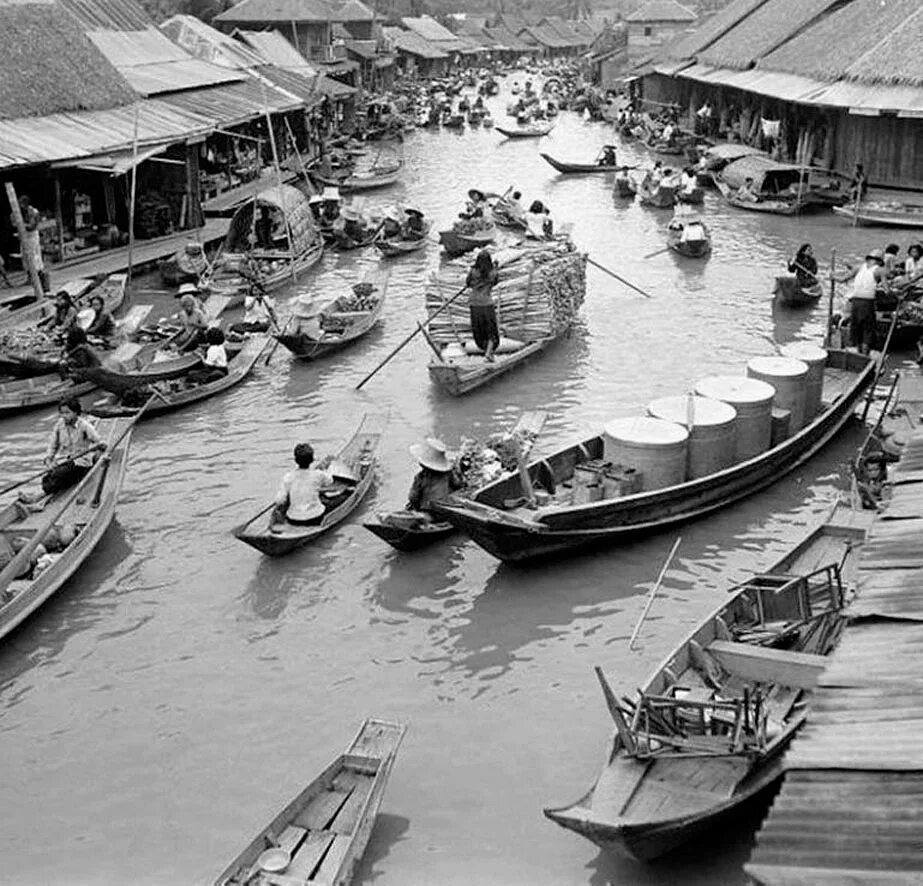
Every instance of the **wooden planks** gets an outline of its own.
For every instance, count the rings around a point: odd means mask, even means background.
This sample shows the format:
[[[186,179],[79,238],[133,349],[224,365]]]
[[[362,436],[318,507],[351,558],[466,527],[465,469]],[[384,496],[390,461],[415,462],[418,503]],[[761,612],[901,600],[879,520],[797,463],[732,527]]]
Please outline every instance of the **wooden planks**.
[[[316,883],[320,886],[339,886],[340,880],[338,876],[341,867],[352,844],[352,836],[336,835],[333,840],[312,883]]]
[[[308,830],[325,830],[349,797],[350,791],[328,790],[319,794],[312,799],[295,819],[297,825]]]
[[[777,683],[786,686],[809,689],[815,686],[827,663],[826,656],[775,649],[728,641],[715,640],[707,646],[707,652],[714,656],[727,670],[745,679],[765,683]]]
[[[349,834],[354,831],[370,794],[373,784],[373,776],[351,772],[342,774],[349,775],[352,783],[348,797],[329,826],[331,830],[338,834]]]
[[[309,881],[334,839],[334,834],[323,831],[309,831],[285,872],[286,876]]]

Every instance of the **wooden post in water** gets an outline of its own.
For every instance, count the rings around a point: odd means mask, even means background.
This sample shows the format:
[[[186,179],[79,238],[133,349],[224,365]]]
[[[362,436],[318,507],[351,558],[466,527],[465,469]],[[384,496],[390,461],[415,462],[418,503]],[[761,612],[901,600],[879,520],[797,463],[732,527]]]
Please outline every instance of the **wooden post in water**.
[[[293,282],[297,282],[297,275],[295,267],[295,245],[288,213],[287,202],[285,195],[276,141],[271,118],[266,97],[265,84],[261,78],[261,86],[264,102],[264,110],[268,131],[280,198],[289,244],[290,270]]]
[[[830,348],[832,341],[832,322],[835,297],[835,291],[836,281],[834,276],[836,259],[836,248],[831,249],[830,272],[830,290],[828,304],[827,329],[825,339],[825,347]]]
[[[135,222],[137,187],[137,174],[139,139],[139,122],[140,102],[135,106],[133,141],[133,154],[130,191],[129,218],[129,233],[127,274],[126,283],[126,292],[131,283],[133,268],[135,237]]]
[[[19,238],[23,264],[37,298],[41,299],[45,295],[37,270],[34,266],[31,252],[26,248],[27,232],[15,188],[12,182],[5,182],[5,188],[13,219]]]

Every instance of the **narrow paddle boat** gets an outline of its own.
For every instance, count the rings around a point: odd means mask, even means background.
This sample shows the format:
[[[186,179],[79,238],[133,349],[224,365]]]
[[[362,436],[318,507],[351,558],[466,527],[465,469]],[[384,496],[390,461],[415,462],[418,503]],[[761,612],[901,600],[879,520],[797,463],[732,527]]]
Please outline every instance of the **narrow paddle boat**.
[[[0,640],[4,637],[57,592],[88,558],[102,538],[113,519],[128,460],[132,423],[123,419],[98,422],[97,431],[108,449],[76,486],[43,499],[41,509],[36,511],[16,500],[0,511],[0,551],[7,566],[0,570]],[[30,567],[30,561],[41,543],[46,552]]]
[[[495,240],[497,233],[496,225],[492,221],[477,229],[469,229],[459,230],[454,228],[439,232],[439,239],[446,253],[451,256],[458,256],[475,249],[482,248]]]
[[[790,307],[804,307],[816,304],[822,296],[823,292],[822,284],[818,282],[807,288],[801,286],[795,274],[784,274],[775,277],[774,295],[779,299],[780,303]]]
[[[424,221],[420,236],[413,239],[395,238],[375,240],[375,245],[383,257],[389,258],[398,257],[421,250],[426,246],[431,225],[429,221]]]
[[[855,579],[859,550],[872,519],[867,513],[838,509],[827,522],[814,529],[768,570],[732,588],[733,594],[706,618],[662,662],[633,698],[617,696],[599,667],[595,669],[616,728],[607,760],[593,788],[572,806],[545,809],[546,817],[616,855],[651,861],[732,823],[744,804],[757,798],[782,777],[784,753],[809,716],[810,697],[844,626],[843,602]]]
[[[511,139],[536,138],[540,138],[548,135],[554,127],[553,123],[545,125],[536,125],[525,127],[518,129],[509,129],[495,124],[494,130]]]
[[[707,257],[711,251],[711,236],[707,226],[700,217],[689,215],[675,216],[668,229],[667,244],[669,249],[684,257],[699,258]]]
[[[540,156],[557,171],[563,174],[609,173],[618,171],[624,165],[619,163],[608,165],[597,162],[593,163],[568,163],[558,160],[546,153],[540,153]]]
[[[274,503],[264,508],[253,518],[232,530],[235,537],[268,556],[278,556],[290,553],[316,539],[340,523],[359,506],[371,486],[377,464],[377,451],[383,431],[383,423],[371,421],[367,415],[353,436],[336,455],[329,469],[336,482],[332,488],[321,493],[325,511],[319,522],[313,525],[297,525],[286,522],[273,522]]]
[[[285,807],[215,881],[215,886],[349,886],[369,840],[406,725],[372,718],[366,720],[347,749]]]

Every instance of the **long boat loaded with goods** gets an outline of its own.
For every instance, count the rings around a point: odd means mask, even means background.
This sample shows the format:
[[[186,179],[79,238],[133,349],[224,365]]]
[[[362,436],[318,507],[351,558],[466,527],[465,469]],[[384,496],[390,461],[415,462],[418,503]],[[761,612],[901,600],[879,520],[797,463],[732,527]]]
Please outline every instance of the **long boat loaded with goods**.
[[[463,296],[450,301],[463,289],[471,263],[468,259],[449,262],[430,279],[425,298],[427,312],[432,319],[427,334],[437,356],[429,365],[430,377],[451,394],[460,395],[484,384],[546,348],[571,326],[584,300],[586,291],[586,255],[578,252],[568,239],[533,247],[500,249],[493,253],[499,272],[499,282],[493,289],[502,341],[493,362],[488,361],[473,340],[467,299]]]
[[[696,396],[668,397],[650,404],[648,415],[611,420],[600,434],[578,442],[528,466],[528,484],[518,474],[484,486],[472,500],[448,499],[434,506],[437,517],[452,522],[492,555],[507,561],[524,561],[651,532],[706,514],[769,485],[820,451],[851,417],[861,395],[874,379],[875,363],[865,355],[796,343],[785,348],[785,356],[753,358],[748,364],[746,376],[717,376],[695,383]]]

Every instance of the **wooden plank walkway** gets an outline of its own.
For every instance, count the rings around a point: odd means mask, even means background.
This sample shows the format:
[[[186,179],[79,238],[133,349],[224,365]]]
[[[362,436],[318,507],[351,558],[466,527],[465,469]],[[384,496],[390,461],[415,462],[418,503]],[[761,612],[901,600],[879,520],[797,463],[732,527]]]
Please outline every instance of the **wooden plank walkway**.
[[[832,886],[838,884],[923,884],[923,742],[923,527],[923,429],[909,432],[901,460],[892,473],[892,497],[873,524],[860,556],[857,595],[848,610],[850,621],[812,699],[809,720],[786,755],[784,783],[761,830],[746,870],[757,882],[772,886]],[[920,419],[916,403],[908,409],[915,423]]]

